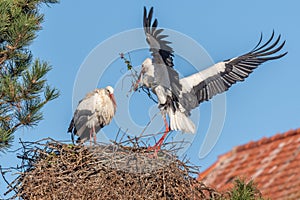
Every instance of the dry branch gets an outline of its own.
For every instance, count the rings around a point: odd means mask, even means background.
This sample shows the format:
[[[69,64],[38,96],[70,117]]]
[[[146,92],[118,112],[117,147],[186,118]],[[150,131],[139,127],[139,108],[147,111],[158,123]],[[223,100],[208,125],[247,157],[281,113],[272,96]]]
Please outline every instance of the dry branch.
[[[14,198],[19,197],[23,199],[209,199],[221,196],[216,191],[193,178],[190,174],[198,171],[188,163],[180,160],[176,157],[172,151],[162,150],[159,154],[157,158],[152,158],[152,153],[135,138],[130,138],[126,141],[120,142],[114,142],[114,144],[89,146],[79,145],[77,146],[66,144],[48,138],[37,142],[22,142],[22,153],[18,157],[22,160],[22,164],[19,168],[20,174],[10,185],[10,189],[5,193],[16,192]]]

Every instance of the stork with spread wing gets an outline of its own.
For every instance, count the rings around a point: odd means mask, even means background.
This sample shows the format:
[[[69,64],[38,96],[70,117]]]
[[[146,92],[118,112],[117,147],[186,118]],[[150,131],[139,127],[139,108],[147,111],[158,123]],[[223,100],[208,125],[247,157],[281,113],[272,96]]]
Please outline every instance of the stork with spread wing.
[[[152,53],[152,58],[148,58],[143,62],[141,71],[138,79],[135,85],[135,91],[140,86],[148,88],[157,96],[158,102],[158,106],[162,113],[166,128],[165,132],[159,141],[153,147],[157,152],[162,144],[167,134],[171,130],[179,130],[184,132],[195,133],[195,126],[189,117],[191,110],[199,106],[200,103],[210,100],[215,95],[225,92],[235,83],[243,81],[261,64],[267,61],[278,59],[286,55],[287,52],[277,54],[283,47],[286,41],[280,42],[280,35],[274,40],[274,31],[269,40],[262,44],[262,36],[254,49],[243,55],[221,62],[217,63],[210,67],[202,71],[180,79],[178,74],[173,67],[174,50],[168,45],[172,42],[165,40],[168,36],[162,34],[163,29],[157,28],[158,24],[157,18],[152,22],[153,10],[153,6],[148,13],[145,7],[144,12],[143,24],[147,42]],[[168,115],[170,123],[169,125],[165,116]]]
[[[68,130],[71,134],[73,143],[74,143],[74,135],[80,136],[76,142],[84,142],[89,139],[92,141],[92,138],[94,138],[94,143],[96,143],[96,133],[102,128],[110,123],[115,114],[116,110],[116,103],[113,92],[115,92],[111,86],[107,86],[106,88],[98,89],[98,88],[91,92],[86,95],[85,98],[80,101],[74,114],[69,126]]]

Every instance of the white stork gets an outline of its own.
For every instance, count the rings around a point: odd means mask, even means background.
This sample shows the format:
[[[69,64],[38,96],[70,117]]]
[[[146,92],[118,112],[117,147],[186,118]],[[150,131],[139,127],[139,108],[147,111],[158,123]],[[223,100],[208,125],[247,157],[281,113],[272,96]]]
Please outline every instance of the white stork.
[[[209,100],[216,95],[225,92],[234,84],[239,81],[244,81],[254,69],[266,61],[278,59],[286,55],[287,52],[277,55],[273,55],[281,50],[285,43],[285,41],[279,44],[281,35],[273,42],[274,30],[270,39],[262,45],[262,34],[258,43],[254,49],[243,55],[221,62],[217,63],[210,67],[202,71],[180,79],[178,74],[173,67],[173,49],[168,45],[172,42],[163,39],[169,36],[161,34],[164,30],[157,28],[158,22],[156,18],[152,24],[153,6],[148,13],[144,6],[144,11],[143,24],[147,42],[152,53],[152,59],[148,58],[143,62],[141,72],[134,88],[136,91],[140,86],[148,88],[157,96],[159,107],[162,113],[166,128],[165,132],[160,140],[152,147],[158,151],[170,129],[193,133],[195,132],[195,126],[189,117],[191,110],[197,107],[201,103]],[[170,123],[169,127],[166,118],[167,113]]]
[[[80,101],[74,114],[69,126],[68,130],[71,134],[73,144],[74,142],[74,135],[79,136],[76,142],[84,142],[88,139],[90,139],[90,144],[92,141],[92,136],[94,139],[94,143],[96,143],[96,133],[102,128],[110,123],[116,111],[116,102],[113,94],[114,90],[110,85],[105,88],[99,89],[98,88],[91,92],[86,95],[85,98]]]

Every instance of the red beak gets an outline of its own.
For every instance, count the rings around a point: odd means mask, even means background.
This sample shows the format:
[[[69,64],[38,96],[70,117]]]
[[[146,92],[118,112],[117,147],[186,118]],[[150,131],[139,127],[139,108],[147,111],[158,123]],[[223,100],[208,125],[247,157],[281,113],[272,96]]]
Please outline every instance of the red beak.
[[[142,76],[142,72],[141,72],[138,78],[138,79],[135,84],[133,89],[135,90],[133,91],[137,91],[138,87],[139,89],[139,84],[141,80]]]
[[[112,101],[114,105],[115,108],[115,110],[117,106],[115,98],[113,94],[109,94],[110,98]]]
[[[133,87],[134,91],[138,91],[136,90],[138,89],[140,80],[137,80],[135,84],[134,85],[134,89]]]

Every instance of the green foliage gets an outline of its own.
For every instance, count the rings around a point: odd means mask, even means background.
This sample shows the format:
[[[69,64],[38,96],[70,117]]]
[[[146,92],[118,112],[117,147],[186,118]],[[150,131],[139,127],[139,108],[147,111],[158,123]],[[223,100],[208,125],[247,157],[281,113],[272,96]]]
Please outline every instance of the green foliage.
[[[9,147],[13,139],[13,133],[20,127],[29,127],[37,125],[39,121],[43,119],[41,109],[46,103],[58,97],[59,93],[56,89],[51,87],[47,84],[46,75],[52,68],[49,64],[38,59],[33,60],[31,52],[28,47],[36,37],[36,33],[41,29],[41,24],[43,20],[43,15],[39,13],[39,7],[42,3],[48,5],[52,3],[58,3],[58,0],[1,0],[0,3],[0,87],[0,152]]]
[[[235,181],[234,188],[229,192],[230,194],[230,200],[263,200],[263,199],[260,192],[257,188],[252,180],[247,183],[246,182],[245,180],[241,179],[236,179]]]

